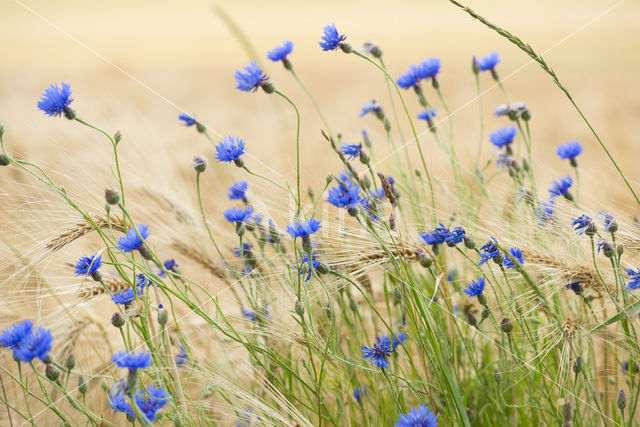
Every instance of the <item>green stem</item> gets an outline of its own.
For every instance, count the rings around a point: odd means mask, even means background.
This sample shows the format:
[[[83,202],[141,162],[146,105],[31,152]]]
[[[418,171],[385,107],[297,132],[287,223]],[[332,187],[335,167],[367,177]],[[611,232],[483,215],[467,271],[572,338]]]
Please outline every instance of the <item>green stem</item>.
[[[296,115],[297,120],[296,135],[296,171],[297,193],[297,215],[299,215],[301,211],[301,202],[300,179],[300,116],[299,111],[297,107],[293,101],[288,97],[278,90],[275,90],[275,93],[279,95],[283,98],[294,108]]]

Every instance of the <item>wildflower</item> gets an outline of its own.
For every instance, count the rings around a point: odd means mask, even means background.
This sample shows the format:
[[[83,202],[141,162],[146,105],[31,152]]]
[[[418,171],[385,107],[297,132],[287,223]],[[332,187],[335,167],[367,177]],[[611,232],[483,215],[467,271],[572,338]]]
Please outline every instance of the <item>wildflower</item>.
[[[178,118],[183,121],[185,126],[189,127],[197,124],[195,117],[185,113],[181,113]]]
[[[565,288],[572,291],[577,295],[579,295],[579,296],[583,294],[583,289],[579,282],[573,282],[566,285]]]
[[[461,242],[465,240],[466,234],[465,230],[461,227],[458,226],[446,234],[445,238],[445,242],[446,242],[448,246],[452,247]]]
[[[284,61],[282,62],[288,61],[287,56],[292,53],[294,45],[293,41],[286,40],[281,46],[277,46],[267,53],[267,58],[273,62]]]
[[[435,77],[439,72],[441,68],[441,63],[439,58],[434,57],[432,58],[428,58],[422,61],[416,68],[417,72],[417,76],[419,80],[432,78],[435,83]]]
[[[615,233],[618,229],[618,225],[614,218],[611,214],[605,213],[603,217],[603,223],[605,232]]]
[[[355,399],[358,403],[361,403],[361,401],[365,394],[367,394],[368,390],[366,386],[363,386],[359,387],[355,387],[353,391],[353,395]]]
[[[306,221],[299,221],[293,222],[287,225],[287,231],[292,238],[301,237],[306,237],[317,232],[321,228],[320,221],[314,218],[312,218]]]
[[[186,351],[186,347],[184,345],[180,345],[180,347],[179,351],[175,356],[176,365],[177,367],[181,367],[185,366],[186,363],[188,358],[188,355]]]
[[[579,236],[586,233],[588,236],[592,236],[597,232],[597,227],[595,223],[592,218],[586,215],[582,215],[572,221],[572,225]]]
[[[207,162],[206,158],[205,158],[201,156],[194,156],[192,165],[197,172],[200,173],[204,172],[206,170]]]
[[[374,113],[378,118],[382,120],[384,117],[384,113],[382,108],[374,99],[370,102],[364,103],[360,114],[359,117],[363,117],[370,113]]]
[[[601,238],[602,239],[599,239],[596,245],[598,249],[599,254],[602,249],[603,254],[607,257],[609,257],[609,258],[613,256],[614,252],[612,245],[606,240]]]
[[[343,155],[345,155],[348,160],[352,160],[359,156],[361,156],[360,155],[362,151],[362,144],[355,144],[343,143],[341,146],[340,151],[341,151]]]
[[[557,154],[560,158],[565,159],[569,159],[573,167],[576,167],[577,165],[575,158],[582,153],[583,149],[582,145],[577,141],[569,141],[557,147]]]
[[[255,321],[261,319],[261,318],[266,319],[270,319],[271,317],[268,310],[268,303],[265,302],[264,307],[262,313],[258,312],[250,311],[251,310],[242,309],[241,312],[243,316],[248,318],[251,321]]]
[[[371,41],[366,41],[368,42],[364,42],[362,48],[364,53],[370,54],[375,57],[377,58],[381,58],[383,53],[381,48],[378,45]]]
[[[252,255],[252,251],[253,245],[250,243],[243,243],[242,247],[242,251],[241,252],[239,247],[235,247],[233,248],[233,252],[234,256],[239,257],[243,256],[242,257],[246,258]]]
[[[426,109],[421,111],[417,114],[417,118],[423,120],[427,122],[429,126],[431,126],[434,118],[435,118],[437,110],[436,108],[428,108]]]
[[[520,248],[516,247],[511,247],[508,251],[511,256],[517,260],[519,264],[523,264],[525,259]],[[508,268],[515,268],[515,263],[507,256],[504,257],[503,265]]]
[[[322,41],[318,42],[323,51],[337,50],[338,48],[342,48],[343,45],[347,45],[349,44],[343,43],[346,39],[346,35],[339,33],[334,23],[328,25],[323,28],[323,32]]]
[[[476,297],[482,294],[485,288],[485,279],[482,277],[478,277],[477,280],[473,280],[467,284],[468,286],[462,291],[470,297]]]
[[[145,287],[148,287],[152,285],[152,280],[147,277],[143,274],[137,274],[136,277],[136,286],[138,290],[139,295],[143,291]]]
[[[388,368],[389,364],[387,360],[390,356],[394,349],[388,336],[377,337],[377,342],[370,348],[362,345],[361,350],[364,359],[370,359],[372,365],[375,365],[382,369]]]
[[[400,75],[396,81],[397,85],[401,88],[408,89],[412,87],[418,87],[420,80],[417,73],[417,69],[415,66],[411,66],[404,74]]]
[[[136,404],[146,419],[142,421],[146,424],[155,421],[157,416],[157,412],[166,405],[172,396],[165,391],[162,387],[153,386],[151,387],[145,387],[145,392],[138,391],[134,397]],[[116,393],[110,395],[108,403],[114,410],[114,412],[122,412],[135,419],[136,415],[131,406],[127,401],[125,395],[121,393]]]
[[[435,228],[432,232],[428,232],[420,234],[419,236],[426,244],[434,246],[441,244],[445,242],[447,237],[449,236],[450,232],[444,225],[440,223],[438,227]]]
[[[499,148],[507,146],[507,153],[509,150],[509,146],[513,141],[517,133],[516,128],[512,125],[506,126],[500,128],[491,134],[489,139],[492,144]]]
[[[323,271],[326,272],[326,268],[321,262],[317,260],[315,253],[311,252],[311,257],[309,257],[309,254],[305,253],[300,257],[298,257],[297,262],[298,265],[307,265],[307,268],[299,268],[299,274],[301,275],[305,274],[305,269],[307,274],[305,278],[305,282],[309,281],[311,277],[313,271],[318,271],[319,273]],[[294,265],[293,269],[298,269],[298,267]]]
[[[407,340],[407,336],[405,332],[401,332],[397,334],[393,334],[391,338],[392,345],[392,349],[394,352],[396,348],[402,344]]]
[[[541,224],[543,223],[550,222],[553,218],[554,209],[555,201],[553,197],[546,201],[540,201],[536,209],[536,215],[539,219]]]
[[[240,70],[235,70],[234,77],[236,81],[236,89],[247,92],[254,92],[261,86],[267,93],[271,93],[275,89],[272,84],[259,66],[256,61],[252,61],[249,65]]]
[[[231,186],[228,191],[228,198],[231,200],[244,200],[245,198],[246,192],[248,188],[248,183],[245,181],[238,181]]]
[[[636,271],[632,269],[628,269],[627,274],[629,279],[629,283],[626,287],[627,290],[636,290],[640,289],[640,269]]]
[[[110,297],[114,303],[118,305],[122,305],[126,306],[132,303],[135,299],[135,294],[133,289],[130,287],[114,294]],[[141,295],[141,292],[138,292],[138,295]]]
[[[224,211],[224,216],[229,222],[233,222],[237,224],[247,221],[252,218],[254,212],[251,207],[247,207],[243,209],[241,208],[229,208]]]
[[[625,391],[621,389],[618,396],[616,404],[619,410],[623,412],[627,405],[627,398],[624,392]]]
[[[512,332],[513,328],[513,325],[510,319],[508,318],[503,318],[501,321],[500,326],[502,331],[506,333],[508,333]]]
[[[448,282],[452,282],[457,278],[458,274],[458,272],[456,268],[450,268],[447,272],[446,279]]]
[[[23,321],[12,324],[11,328],[3,329],[0,335],[0,345],[6,348],[10,349],[14,349],[23,339],[32,334],[33,326],[34,326],[33,322],[28,319],[23,320]]]
[[[573,182],[572,178],[568,174],[566,177],[562,177],[558,180],[552,182],[551,187],[548,191],[554,196],[563,196],[569,200],[572,200],[572,196],[568,191],[571,186],[572,186]]]
[[[369,148],[373,147],[372,146],[372,143],[366,130],[362,130],[362,134],[364,142],[364,145]]]
[[[416,407],[412,408],[411,411],[405,414],[400,414],[398,419],[396,421],[395,427],[438,427],[437,418],[439,417],[433,413],[430,408],[425,405],[421,404]]]
[[[87,257],[81,257],[74,266],[76,275],[89,275],[94,276],[102,266],[101,259],[101,255],[94,254],[94,255]]]
[[[242,167],[242,161],[239,157],[245,153],[245,143],[241,138],[234,136],[226,136],[216,147],[216,154],[215,158],[219,161],[226,162],[234,161],[238,167]]]
[[[486,56],[476,60],[479,71],[493,71],[497,64],[501,62],[498,52],[492,52]]]
[[[496,238],[492,237],[489,241],[479,249],[481,258],[478,265],[482,265],[491,259],[502,261],[500,251],[496,244],[497,244]]]
[[[74,120],[77,114],[69,106],[73,100],[71,97],[71,89],[69,83],[62,82],[59,88],[55,83],[49,86],[42,95],[40,100],[37,105],[40,110],[50,117],[60,117],[63,113],[67,119]]]
[[[151,356],[149,352],[142,351],[137,354],[133,352],[120,352],[113,354],[112,358],[112,362],[116,364],[117,367],[130,369],[128,370],[132,371],[136,371],[139,369],[144,369],[149,367],[151,363]]]
[[[31,333],[24,336],[13,350],[13,357],[27,363],[32,362],[34,358],[41,359],[44,363],[48,358],[48,354],[51,350],[53,337],[50,330],[38,327],[35,333]]]
[[[148,226],[144,224],[139,224],[136,229],[132,228],[128,228],[127,235],[118,239],[118,248],[127,253],[137,250],[141,249],[144,244],[144,239],[148,238],[150,234],[148,230]]]
[[[637,363],[627,360],[629,361],[623,361],[622,364],[622,369],[627,372],[631,372],[633,374],[637,373],[640,369]]]
[[[531,118],[531,114],[525,102],[514,102],[508,105],[506,104],[495,105],[494,117],[508,116],[512,120],[516,120],[521,117],[526,121],[527,121]]]
[[[174,259],[168,259],[163,262],[164,269],[168,271],[175,272],[173,273],[177,272],[177,267],[180,267],[179,266]],[[161,270],[158,274],[159,277],[165,277],[166,275],[165,271]]]

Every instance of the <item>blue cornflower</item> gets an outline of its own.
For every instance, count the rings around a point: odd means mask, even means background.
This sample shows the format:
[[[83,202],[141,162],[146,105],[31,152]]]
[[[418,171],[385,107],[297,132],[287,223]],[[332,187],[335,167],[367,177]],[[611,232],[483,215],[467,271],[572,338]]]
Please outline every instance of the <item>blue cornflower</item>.
[[[200,173],[205,171],[206,170],[207,162],[206,158],[202,156],[194,156],[192,165],[196,171]]]
[[[183,345],[181,345],[179,351],[175,356],[176,366],[178,367],[184,367],[188,359],[188,355],[186,351],[186,347]]]
[[[580,295],[583,293],[583,289],[579,282],[573,282],[566,285],[565,284],[565,288],[574,292],[575,294]]]
[[[135,418],[135,413],[128,402],[124,394],[119,393],[109,397],[108,402],[109,406],[116,412],[121,412],[127,415]]]
[[[357,157],[361,155],[360,154],[362,150],[362,144],[355,144],[343,143],[341,146],[340,151],[341,151],[343,155],[345,155],[348,160],[352,160]]]
[[[451,246],[455,246],[455,245],[465,240],[466,234],[465,230],[461,227],[458,226],[446,234],[445,239],[447,245]]]
[[[418,86],[420,79],[418,76],[418,72],[417,67],[412,65],[406,72],[398,77],[396,81],[397,84],[400,88],[407,89]]]
[[[536,207],[536,215],[539,219],[541,224],[548,222],[550,222],[553,218],[554,209],[555,201],[552,196],[548,201],[541,201],[538,203],[538,207]]]
[[[433,413],[430,408],[425,405],[421,404],[416,407],[412,408],[411,411],[405,414],[400,414],[398,419],[396,421],[395,427],[438,427],[437,418],[439,417]]]
[[[520,248],[516,247],[513,247],[508,250],[509,254],[514,258],[521,264],[523,264],[525,259]],[[508,256],[504,257],[503,265],[508,268],[515,268],[515,265]]]
[[[252,61],[249,65],[240,70],[235,70],[234,77],[236,81],[236,89],[247,92],[255,92],[259,87],[263,87],[268,84],[268,78],[259,66],[256,61]]]
[[[224,211],[224,217],[230,222],[238,223],[245,222],[252,218],[254,212],[251,207],[247,207],[243,209],[241,208],[230,208]]]
[[[508,126],[505,126],[498,129],[490,135],[490,142],[494,145],[500,148],[507,146],[512,143],[517,133],[516,128],[512,125]]]
[[[446,279],[448,282],[452,282],[457,278],[458,274],[458,272],[456,268],[450,268],[447,272]]]
[[[427,108],[426,110],[422,110],[417,114],[417,118],[423,120],[427,121],[427,122],[430,126],[432,122],[436,115],[437,109],[435,108]]]
[[[608,257],[613,255],[613,248],[611,244],[606,240],[601,238],[602,239],[599,239],[596,245],[597,247],[597,252],[599,253],[602,251]]]
[[[246,192],[248,188],[248,183],[245,181],[238,181],[231,186],[228,191],[228,196],[230,200],[244,200]]]
[[[129,369],[131,371],[135,371],[139,369],[144,369],[149,367],[151,363],[151,356],[149,352],[142,351],[138,353],[130,352],[121,352],[123,351],[113,354],[112,358],[112,362],[116,364],[117,367]]]
[[[287,40],[281,46],[277,46],[267,53],[267,58],[274,62],[283,61],[287,59],[287,55],[291,54],[292,51],[295,44],[291,41]]]
[[[265,302],[263,312],[261,313],[255,312],[250,310],[242,309],[241,310],[242,315],[247,318],[251,321],[256,321],[254,320],[260,319],[261,316],[265,318],[266,319],[271,319],[271,317],[268,310],[268,303]]]
[[[572,220],[572,225],[579,236],[585,233],[588,235],[593,235],[597,232],[597,227],[595,223],[592,218],[586,215],[581,215],[581,216]]]
[[[392,349],[394,352],[396,348],[402,344],[407,340],[407,336],[405,332],[399,332],[401,333],[394,334],[391,338],[392,345]]]
[[[92,275],[98,271],[102,267],[101,259],[101,255],[94,254],[94,255],[87,257],[81,257],[74,266],[76,275]]]
[[[306,237],[317,232],[321,228],[320,221],[314,218],[310,218],[309,220],[305,221],[298,221],[291,223],[287,224],[287,231],[292,238],[301,237]]]
[[[372,112],[377,116],[381,114],[382,112],[382,108],[374,99],[370,102],[364,103],[362,109],[361,114],[360,112],[359,117],[363,117]]]
[[[629,283],[626,287],[627,290],[635,290],[640,289],[640,270],[639,268],[636,272],[632,269],[628,269],[627,274],[629,279]]]
[[[577,141],[569,141],[557,147],[557,154],[560,158],[564,159],[568,159],[572,161],[572,166],[576,157],[582,153],[583,149],[582,145]]]
[[[370,359],[372,365],[375,365],[382,369],[388,368],[389,364],[387,360],[390,356],[394,349],[388,336],[379,336],[376,343],[370,348],[362,345],[361,350],[364,359]]]
[[[471,297],[475,297],[481,295],[485,288],[485,279],[482,277],[478,277],[477,280],[473,280],[467,284],[468,286],[462,291],[466,294]]]
[[[476,60],[478,67],[479,71],[486,71],[490,70],[493,71],[497,64],[501,62],[498,52],[491,52],[490,54],[484,57],[477,59]]]
[[[195,118],[195,117],[185,113],[181,113],[178,118],[183,121],[185,126],[192,126],[198,123],[197,122]]]
[[[135,299],[135,294],[133,288],[129,287],[129,288],[113,294],[111,298],[114,303],[118,305],[128,305],[132,303]],[[142,290],[138,290],[138,295],[142,294]]]
[[[137,405],[144,414],[147,419],[151,422],[155,421],[157,412],[168,403],[169,400],[172,396],[165,391],[162,387],[153,386],[146,389],[146,394],[142,394],[140,393],[136,394],[135,399]]]
[[[358,403],[361,403],[362,398],[367,394],[368,390],[366,386],[362,386],[360,387],[355,387],[353,391],[353,395],[355,399]]]
[[[614,218],[611,214],[607,213],[606,212],[603,216],[603,224],[605,232],[609,232],[614,233],[618,230],[618,225]]]
[[[233,249],[233,253],[235,257],[240,257],[241,255],[245,258],[250,256],[252,253],[251,249],[252,251],[253,245],[250,243],[243,243],[242,252],[241,252],[239,247],[234,247]]]
[[[148,230],[148,226],[144,224],[139,224],[137,227],[137,233],[135,228],[128,228],[127,235],[119,238],[118,241],[118,248],[127,253],[141,248],[144,244],[144,239],[148,238],[150,234]]]
[[[136,286],[138,290],[138,292],[140,295],[143,291],[145,287],[148,287],[152,285],[152,280],[147,277],[143,274],[137,274],[136,277]]]
[[[443,224],[438,224],[440,225],[433,230],[435,231],[420,234],[419,236],[426,244],[431,245],[436,245],[444,243],[446,239],[450,232]]]
[[[485,263],[489,260],[500,256],[500,251],[497,246],[497,242],[495,238],[491,237],[489,241],[479,249],[481,258],[478,264],[481,265]]]
[[[37,105],[39,109],[49,116],[53,116],[57,117],[63,114],[70,119],[74,119],[75,115],[69,106],[73,100],[71,97],[71,89],[69,83],[62,82],[60,87],[54,84],[48,87],[42,95],[40,100]]]
[[[441,68],[441,63],[439,58],[435,57],[431,58],[428,58],[424,60],[416,67],[417,73],[416,73],[418,80],[427,79],[431,78],[434,79],[439,72]]]
[[[12,324],[11,328],[3,329],[0,335],[0,345],[6,348],[11,349],[15,348],[22,340],[33,333],[33,322],[28,319],[23,320],[23,321]]]
[[[496,164],[500,169],[504,169],[506,167],[512,167],[515,163],[513,159],[509,154],[504,152],[501,152],[497,155]]]
[[[339,33],[334,23],[328,25],[323,28],[323,32],[322,41],[318,42],[323,51],[337,50],[343,43],[346,39],[346,35]]]
[[[226,136],[216,147],[216,154],[215,158],[220,161],[224,162],[228,162],[235,161],[239,160],[240,156],[245,153],[245,144],[243,140],[239,137],[233,136]]]
[[[309,258],[308,254],[304,253],[302,257],[298,257],[297,262],[298,265],[307,265],[307,268],[299,268],[299,274],[302,275],[307,274],[305,278],[305,282],[309,281],[312,275],[312,272],[324,266],[320,261],[318,261],[314,252],[311,253],[311,258]],[[297,265],[292,268],[298,269]]]
[[[173,259],[169,259],[163,262],[163,264],[165,270],[173,272],[177,272],[177,267],[179,267],[179,264]],[[158,274],[159,277],[164,277],[167,275],[166,274],[162,269]]]
[[[24,336],[13,349],[13,357],[27,363],[31,363],[35,357],[43,361],[47,361],[48,355],[52,348],[52,343],[53,337],[50,330],[38,327],[35,333],[30,333]]]
[[[562,177],[558,180],[552,182],[551,187],[548,191],[554,196],[565,196],[565,197],[569,194],[568,191],[571,186],[572,186],[573,182],[572,178],[568,174],[566,177]]]

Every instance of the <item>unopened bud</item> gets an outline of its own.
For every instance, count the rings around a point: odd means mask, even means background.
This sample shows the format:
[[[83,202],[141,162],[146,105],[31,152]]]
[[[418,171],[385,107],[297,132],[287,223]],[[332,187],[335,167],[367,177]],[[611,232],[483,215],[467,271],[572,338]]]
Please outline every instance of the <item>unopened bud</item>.
[[[265,93],[270,94],[274,92],[275,92],[275,85],[270,81],[264,82],[261,86]]]
[[[510,319],[506,318],[503,318],[500,325],[502,331],[506,333],[510,333],[513,329],[513,325]]]
[[[167,324],[169,316],[167,310],[163,309],[161,309],[158,313],[158,322],[161,327],[163,327]]]
[[[357,312],[358,308],[356,301],[352,298],[350,298],[349,303],[349,307],[353,312]]]
[[[469,311],[468,310],[465,314],[467,321],[471,326],[476,326],[477,324],[477,320],[475,316]]]
[[[69,355],[65,362],[65,366],[68,370],[72,370],[76,365],[76,358],[73,356],[75,355]]]
[[[196,128],[197,132],[201,133],[205,133],[207,129],[205,125],[199,122],[196,122]]]
[[[579,356],[578,356],[573,365],[573,370],[576,375],[580,373],[582,371],[583,365],[583,361],[581,357]]]
[[[340,49],[345,53],[348,54],[352,52],[353,50],[352,46],[348,43],[343,42],[339,44]]]
[[[475,249],[476,247],[476,243],[474,239],[470,237],[466,236],[464,239],[464,244],[467,249]]]
[[[9,157],[8,156],[4,154],[0,154],[0,166],[5,166],[9,165],[11,161]]]
[[[120,131],[116,131],[113,138],[116,144],[118,144],[122,139],[122,135]]]
[[[112,189],[106,189],[105,192],[105,199],[109,205],[116,205],[119,203],[120,199],[120,194],[116,191]]]
[[[45,374],[48,379],[52,381],[56,381],[60,376],[60,371],[52,365],[47,365],[45,370]]]
[[[394,305],[398,305],[401,303],[402,299],[402,295],[399,289],[396,286],[393,291],[393,303]]]
[[[472,59],[472,72],[477,75],[479,72],[480,71],[479,68],[477,61],[477,60],[474,55],[474,57]]]
[[[617,401],[617,407],[621,410],[619,411],[624,411],[627,405],[627,398],[624,392],[624,390],[620,390]]]
[[[361,163],[367,165],[370,163],[370,157],[363,151],[361,151],[359,157]]]
[[[419,262],[422,267],[427,268],[431,267],[431,266],[433,262],[431,258],[424,256],[426,257],[422,257]]]
[[[117,312],[115,313],[114,313],[111,319],[111,321],[112,325],[118,328],[120,328],[125,324],[125,320],[121,315],[121,314]]]
[[[383,124],[384,128],[386,132],[390,132],[391,128],[391,122],[387,119],[385,117]]]
[[[616,251],[619,256],[621,256],[624,252],[624,246],[621,244],[617,244],[616,247]]]
[[[482,319],[485,319],[489,317],[490,315],[490,311],[488,307],[485,307],[481,313]]]
[[[295,313],[301,317],[303,317],[305,311],[304,307],[300,301],[296,301],[295,304]]]
[[[79,376],[78,381],[78,390],[79,390],[81,394],[85,394],[88,390],[88,385],[84,377],[83,376]]]
[[[485,306],[487,305],[487,299],[483,292],[477,295],[478,302],[482,305]]]

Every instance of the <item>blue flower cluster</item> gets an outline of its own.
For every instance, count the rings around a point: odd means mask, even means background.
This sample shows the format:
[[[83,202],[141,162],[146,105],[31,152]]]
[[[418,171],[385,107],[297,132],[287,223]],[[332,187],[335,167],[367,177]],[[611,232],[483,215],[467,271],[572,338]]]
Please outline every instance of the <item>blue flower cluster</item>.
[[[103,256],[95,254],[88,257],[81,257],[77,262],[74,267],[76,275],[93,275],[101,268],[102,264],[101,260]]]
[[[323,51],[327,51],[336,50],[341,47],[341,46],[346,39],[346,35],[339,33],[334,23],[328,25],[323,28],[323,34],[322,39],[319,44]]]
[[[162,387],[152,386],[145,388],[144,392],[138,391],[134,397],[136,404],[146,419],[140,421],[145,424],[148,424],[156,421],[157,413],[162,408],[168,403],[172,396]],[[136,414],[128,401],[126,396],[121,392],[110,397],[108,403],[115,412],[121,412],[134,419],[136,418]]]
[[[126,368],[132,371],[136,371],[139,369],[144,369],[149,367],[151,363],[151,356],[149,352],[142,351],[138,353],[130,352],[121,352],[123,351],[113,354],[112,358],[112,362],[117,366],[121,368]]]
[[[451,231],[447,227],[440,223],[433,231],[420,234],[420,238],[427,244],[435,247],[440,244],[447,243],[447,245],[452,247],[459,243],[463,242],[466,237],[466,231],[461,227],[456,227]]]
[[[421,404],[416,407],[412,408],[411,411],[405,414],[400,414],[399,418],[396,421],[395,427],[437,427],[438,425],[437,420],[438,416],[434,414],[428,406]]]
[[[477,64],[479,71],[493,71],[497,65],[501,61],[497,52],[492,52],[484,57],[477,59],[474,56],[474,59]]]
[[[422,80],[431,79],[435,82],[436,77],[441,68],[440,58],[433,58],[428,58],[417,65],[410,65],[409,69],[396,80],[397,85],[403,89],[407,89],[418,86]]]
[[[148,226],[144,224],[139,224],[135,229],[133,228],[128,229],[127,235],[118,239],[118,248],[127,253],[140,249],[144,244],[144,240],[148,238],[150,234],[148,230]]]
[[[306,221],[298,221],[287,224],[287,231],[292,238],[301,237],[307,237],[317,232],[321,227],[320,221],[314,218],[312,218]]]
[[[37,358],[44,362],[48,360],[48,355],[52,348],[52,343],[53,337],[50,330],[38,326],[34,332],[34,325],[32,321],[26,319],[20,322],[15,323],[9,328],[3,329],[0,335],[0,346],[13,350],[13,358],[26,363],[30,363]]]
[[[69,106],[73,100],[71,97],[72,92],[69,83],[62,82],[60,87],[54,84],[51,85],[46,89],[37,105],[40,110],[50,117],[58,117],[64,114],[65,115],[71,118],[68,114],[72,111]]]

